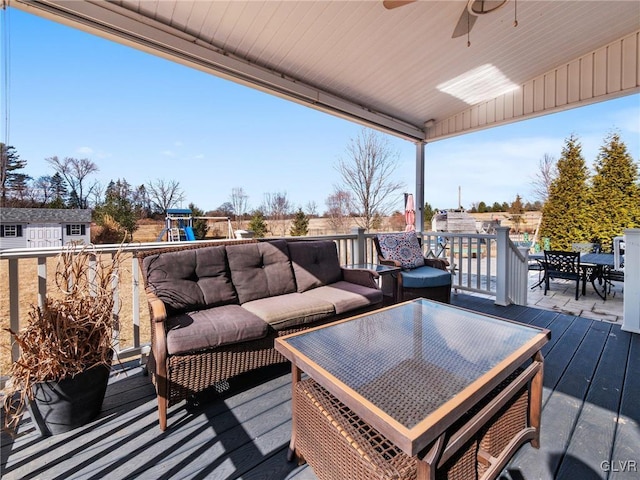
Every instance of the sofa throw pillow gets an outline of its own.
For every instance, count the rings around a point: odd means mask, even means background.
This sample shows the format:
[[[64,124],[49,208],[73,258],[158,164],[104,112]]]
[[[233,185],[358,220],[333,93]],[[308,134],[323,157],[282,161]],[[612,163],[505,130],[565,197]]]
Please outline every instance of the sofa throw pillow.
[[[425,265],[423,254],[415,232],[401,232],[403,233],[383,234],[376,235],[378,240],[382,256],[387,259],[398,261],[403,269],[412,269]]]

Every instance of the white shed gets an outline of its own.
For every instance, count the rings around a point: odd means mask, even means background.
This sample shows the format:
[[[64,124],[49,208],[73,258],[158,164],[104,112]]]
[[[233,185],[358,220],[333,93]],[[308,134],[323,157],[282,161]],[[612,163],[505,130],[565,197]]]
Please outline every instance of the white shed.
[[[91,209],[60,209],[38,208],[1,208],[0,213],[0,249],[17,248],[36,248],[67,245],[69,243],[90,243]]]

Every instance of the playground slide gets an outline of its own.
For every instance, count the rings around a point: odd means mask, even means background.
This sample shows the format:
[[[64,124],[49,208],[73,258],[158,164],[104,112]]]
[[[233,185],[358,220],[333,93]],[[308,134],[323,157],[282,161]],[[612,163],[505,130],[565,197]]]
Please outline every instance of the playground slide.
[[[194,241],[196,240],[195,237],[192,227],[188,226],[184,228],[184,229],[186,237],[186,240],[190,241]]]

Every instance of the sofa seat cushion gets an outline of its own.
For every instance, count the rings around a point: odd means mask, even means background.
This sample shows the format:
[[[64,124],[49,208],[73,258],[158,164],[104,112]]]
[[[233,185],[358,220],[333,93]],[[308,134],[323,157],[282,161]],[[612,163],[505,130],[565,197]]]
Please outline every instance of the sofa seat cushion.
[[[342,280],[342,270],[339,263],[336,243],[332,241],[294,241],[288,243],[291,260],[293,267],[298,292],[304,292],[310,289],[333,283]]]
[[[224,345],[253,340],[266,336],[268,331],[268,325],[260,318],[238,305],[225,305],[199,311],[184,313],[168,318],[166,323],[167,331],[167,348],[170,355],[182,354],[195,351],[218,347]]]
[[[424,288],[437,287],[451,285],[451,274],[447,271],[427,266],[417,268],[401,272],[402,276],[403,288]]]
[[[296,287],[287,244],[286,240],[273,240],[275,241],[226,246],[226,251],[230,268],[232,282],[237,292],[240,305],[253,300],[296,292]]]
[[[323,286],[309,290],[302,294],[306,297],[310,297],[332,303],[334,306],[336,314],[340,314],[360,308],[367,307],[383,301],[383,294],[381,290],[343,281],[340,281],[329,285]]]
[[[241,306],[250,312],[261,318],[276,330],[281,330],[309,323],[329,317],[335,314],[335,310],[332,303],[317,298],[309,297],[299,293],[293,293],[284,295],[264,298],[245,303]]]

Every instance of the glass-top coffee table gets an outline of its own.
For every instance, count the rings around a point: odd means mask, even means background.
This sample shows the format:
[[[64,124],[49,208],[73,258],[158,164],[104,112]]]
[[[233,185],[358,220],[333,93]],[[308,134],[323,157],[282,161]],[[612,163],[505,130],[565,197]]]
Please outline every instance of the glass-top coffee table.
[[[312,463],[313,451],[301,451],[297,436],[309,431],[295,427],[304,424],[305,418],[295,418],[301,410],[296,408],[296,387],[304,372],[336,403],[394,445],[400,451],[417,461],[419,478],[428,478],[463,446],[475,441],[479,446],[487,431],[493,429],[492,435],[513,437],[500,440],[500,451],[485,452],[478,446],[473,462],[479,469],[498,473],[518,447],[527,441],[538,447],[542,391],[543,360],[540,350],[550,337],[550,331],[422,299],[418,299],[307,331],[276,339],[276,348],[293,364],[293,431],[290,450]],[[512,414],[510,407],[515,397],[522,394],[526,405],[516,430],[500,431],[503,415]],[[343,420],[335,411],[323,414],[332,420],[326,425],[340,425]],[[361,457],[370,458],[375,452]],[[343,448],[337,445],[332,450]]]

